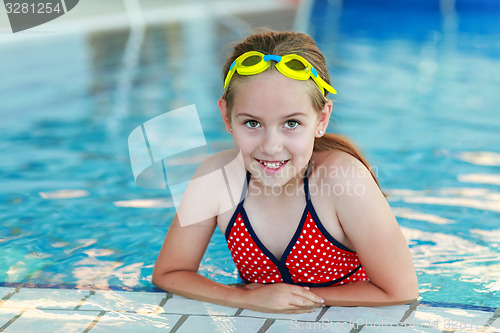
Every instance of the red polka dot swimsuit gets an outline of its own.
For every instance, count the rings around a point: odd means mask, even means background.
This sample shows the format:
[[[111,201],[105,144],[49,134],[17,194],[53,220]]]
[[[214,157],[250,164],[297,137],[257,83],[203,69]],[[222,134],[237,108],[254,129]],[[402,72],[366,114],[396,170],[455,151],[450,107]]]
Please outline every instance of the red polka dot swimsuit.
[[[239,204],[234,213],[226,230],[225,235],[229,249],[242,280],[246,282],[265,283],[276,283],[281,282],[305,286],[328,286],[345,284],[358,281],[369,280],[356,253],[334,239],[325,229],[315,211],[309,196],[307,171],[304,180],[304,188],[306,196],[306,205],[296,232],[279,260],[264,246],[255,233],[253,229],[243,206],[246,187],[244,190]],[[247,187],[250,180],[250,173],[247,173]]]

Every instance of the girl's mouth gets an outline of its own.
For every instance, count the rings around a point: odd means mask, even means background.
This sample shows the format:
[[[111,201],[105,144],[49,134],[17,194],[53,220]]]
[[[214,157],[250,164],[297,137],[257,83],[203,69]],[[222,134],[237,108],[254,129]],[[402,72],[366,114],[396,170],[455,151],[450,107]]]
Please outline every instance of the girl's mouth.
[[[288,161],[289,160],[273,161],[268,161],[256,159],[260,164],[263,168],[265,172],[271,173],[275,173],[282,169],[282,168]]]

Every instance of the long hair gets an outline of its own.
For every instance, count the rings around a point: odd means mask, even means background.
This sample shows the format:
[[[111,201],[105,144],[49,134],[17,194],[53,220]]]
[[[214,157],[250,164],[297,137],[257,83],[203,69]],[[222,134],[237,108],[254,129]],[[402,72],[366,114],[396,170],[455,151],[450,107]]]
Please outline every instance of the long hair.
[[[265,31],[248,37],[243,41],[236,45],[231,55],[223,66],[222,77],[223,82],[227,74],[233,61],[241,55],[249,51],[258,51],[264,54],[271,54],[283,56],[289,54],[296,54],[301,56],[310,62],[324,81],[330,84],[330,79],[326,64],[325,59],[315,42],[309,35],[302,33]],[[372,169],[366,159],[352,141],[345,136],[338,134],[334,134],[328,133],[319,138],[315,138],[313,150],[318,152],[332,150],[343,151],[353,156],[364,164],[371,174],[380,189],[380,185]],[[328,101],[316,84],[312,79],[307,80],[306,88],[311,98],[315,110],[319,113]],[[228,112],[230,113],[234,104],[234,98],[235,92],[240,84],[245,80],[245,76],[234,74],[222,97],[226,102]],[[267,71],[276,71],[273,61]],[[329,93],[325,89],[325,94]]]

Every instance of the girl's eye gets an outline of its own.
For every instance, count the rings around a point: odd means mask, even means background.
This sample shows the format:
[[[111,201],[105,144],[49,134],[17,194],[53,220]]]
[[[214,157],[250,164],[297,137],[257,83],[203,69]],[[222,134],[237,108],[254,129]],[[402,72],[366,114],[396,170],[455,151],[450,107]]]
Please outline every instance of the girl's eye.
[[[296,128],[299,124],[297,121],[293,120],[290,120],[286,122],[285,125],[286,128],[292,129]]]
[[[256,128],[260,126],[259,122],[254,120],[249,120],[245,122],[246,126],[250,128]]]

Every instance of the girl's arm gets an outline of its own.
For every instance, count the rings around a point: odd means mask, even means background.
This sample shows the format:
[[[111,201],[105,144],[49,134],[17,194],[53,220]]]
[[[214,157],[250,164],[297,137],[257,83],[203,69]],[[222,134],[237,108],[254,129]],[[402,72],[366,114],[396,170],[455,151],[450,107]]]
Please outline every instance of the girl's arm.
[[[332,185],[340,183],[343,187],[342,195],[335,198],[337,216],[346,235],[353,245],[366,272],[369,280],[339,286],[314,288],[312,291],[326,300],[326,305],[335,306],[375,306],[410,303],[418,297],[418,283],[409,248],[389,205],[379,188],[364,165],[355,158],[345,153],[333,154],[331,164],[351,172],[340,172],[339,178],[331,179]]]
[[[264,288],[250,289],[224,285],[211,280],[202,276],[197,273],[201,261],[216,226],[216,219],[224,193],[225,180],[218,180],[217,175],[211,172],[206,172],[210,161],[203,165],[190,183],[183,197],[182,202],[167,234],[154,268],[152,281],[155,286],[179,295],[202,301],[240,308],[245,308],[257,311],[295,313],[309,312],[322,305],[321,300],[314,294],[306,288],[282,284],[271,285]]]
[[[170,228],[157,260],[153,274],[153,284],[160,288],[182,296],[202,301],[238,308],[244,308],[257,311],[268,312],[300,313],[309,312],[322,305],[318,297],[305,288],[283,284],[268,285],[262,288],[252,290],[244,287],[229,286],[218,283],[202,276],[197,273],[200,262],[207,245],[214,230],[215,225],[207,221],[197,225],[181,227],[176,217]]]
[[[238,299],[240,299],[240,289],[220,284],[210,280],[202,276],[197,273],[199,266],[201,260],[216,226],[214,218],[194,224],[181,227],[177,214],[170,227],[158,257],[154,268],[152,281],[155,286],[179,295],[203,301],[221,304],[230,306],[239,307]]]

